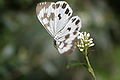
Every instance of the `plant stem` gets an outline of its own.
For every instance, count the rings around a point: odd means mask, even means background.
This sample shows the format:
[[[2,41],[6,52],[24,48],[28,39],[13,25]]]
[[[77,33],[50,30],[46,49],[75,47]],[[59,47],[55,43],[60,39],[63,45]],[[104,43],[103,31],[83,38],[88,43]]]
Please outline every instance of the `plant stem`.
[[[94,80],[96,80],[96,78],[93,68],[91,66],[89,59],[87,55],[88,53],[87,52],[87,48],[85,51],[85,55],[84,53],[86,61],[88,66],[88,70],[91,74],[93,76]]]

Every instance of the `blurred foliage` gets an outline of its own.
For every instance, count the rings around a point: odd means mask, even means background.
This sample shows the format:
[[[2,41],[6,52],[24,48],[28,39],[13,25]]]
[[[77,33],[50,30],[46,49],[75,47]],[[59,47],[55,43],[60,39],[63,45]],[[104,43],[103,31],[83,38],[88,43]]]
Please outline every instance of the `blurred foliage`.
[[[52,41],[53,41],[51,37],[39,22],[36,17],[35,8],[37,3],[39,2],[43,2],[45,0],[0,0],[0,80],[91,80],[91,77],[85,68],[81,67],[77,67],[68,69],[66,69],[66,66],[69,62],[73,60],[77,60],[81,62],[84,62],[82,54],[80,57],[77,53],[79,53],[78,49],[74,50],[76,51],[69,55],[59,55],[57,51],[54,47]],[[97,78],[97,80],[120,80],[120,46],[120,4],[119,6],[120,1],[118,0],[66,0],[70,5],[75,13],[72,15],[78,15],[81,17],[82,21],[82,27],[81,31],[83,31],[90,32],[92,37],[94,37],[95,47],[92,48],[88,51],[92,54],[89,54],[91,63],[92,64],[96,74]],[[56,0],[51,0],[52,1],[58,1]],[[46,0],[46,1],[50,1],[50,0]]]

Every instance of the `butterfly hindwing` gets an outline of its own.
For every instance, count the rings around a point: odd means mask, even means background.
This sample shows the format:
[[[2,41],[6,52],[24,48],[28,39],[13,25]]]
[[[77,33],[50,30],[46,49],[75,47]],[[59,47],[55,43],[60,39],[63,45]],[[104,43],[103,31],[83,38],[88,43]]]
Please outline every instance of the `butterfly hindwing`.
[[[68,22],[62,30],[60,31],[59,32],[56,36],[59,36],[60,37],[65,35],[69,33],[71,33],[75,34],[76,31],[80,31],[81,25],[81,21],[79,17],[77,16],[73,16]]]
[[[71,18],[64,28],[65,29],[62,29],[56,37],[55,40],[56,38],[56,45],[58,49],[59,53],[63,54],[64,53],[69,53],[73,51],[75,47],[75,43],[77,40],[77,36],[79,35],[79,31],[81,27],[81,21],[79,17],[77,16],[75,16]]]

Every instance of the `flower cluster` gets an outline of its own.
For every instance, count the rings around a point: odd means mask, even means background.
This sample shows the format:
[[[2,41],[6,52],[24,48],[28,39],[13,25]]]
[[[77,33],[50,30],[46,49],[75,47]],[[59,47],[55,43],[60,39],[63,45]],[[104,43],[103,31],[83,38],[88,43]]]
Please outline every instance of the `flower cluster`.
[[[90,33],[82,32],[81,32],[78,37],[79,40],[81,40],[77,43],[77,47],[79,47],[80,51],[84,51],[84,50],[89,48],[90,47],[94,46],[95,44],[93,42],[93,38],[90,38]]]

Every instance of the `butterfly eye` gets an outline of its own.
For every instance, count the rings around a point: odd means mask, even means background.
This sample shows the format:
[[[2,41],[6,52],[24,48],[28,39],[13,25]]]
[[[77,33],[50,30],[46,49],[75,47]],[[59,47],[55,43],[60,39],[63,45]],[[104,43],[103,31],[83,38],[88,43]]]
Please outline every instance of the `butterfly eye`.
[[[54,39],[54,46],[56,46],[56,41]]]

